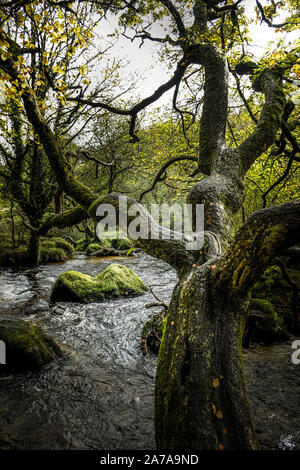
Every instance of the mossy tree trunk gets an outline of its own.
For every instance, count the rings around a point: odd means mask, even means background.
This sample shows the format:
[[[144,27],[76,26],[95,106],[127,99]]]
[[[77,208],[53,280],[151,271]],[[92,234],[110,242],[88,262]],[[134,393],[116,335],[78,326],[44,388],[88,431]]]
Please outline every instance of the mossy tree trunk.
[[[259,211],[251,216],[234,237],[232,227],[232,216],[241,206],[244,200],[243,181],[246,172],[256,159],[274,142],[285,107],[283,92],[275,73],[268,70],[255,76],[255,90],[265,94],[265,102],[255,131],[238,147],[232,150],[226,146],[225,137],[227,114],[227,67],[225,58],[218,48],[210,44],[183,45],[183,55],[172,79],[153,94],[128,111],[119,111],[110,105],[103,106],[110,111],[132,116],[134,122],[137,112],[149,105],[182,79],[185,69],[191,64],[199,64],[205,68],[204,99],[199,142],[199,171],[206,177],[194,186],[187,201],[192,204],[205,204],[205,243],[202,251],[188,251],[184,242],[174,239],[141,240],[140,244],[145,251],[166,261],[176,268],[180,279],[173,293],[159,355],[156,384],[155,411],[156,436],[158,448],[165,449],[254,449],[258,447],[245,390],[241,349],[241,343],[247,309],[248,294],[256,278],[266,267],[276,253],[297,243],[300,226],[300,202],[296,202]],[[84,214],[96,219],[96,210],[100,202],[109,202],[118,206],[118,194],[110,194],[102,200],[89,188],[74,178],[71,168],[58,140],[39,112],[32,94],[25,91],[22,98],[27,116],[43,146],[58,182],[66,194],[74,199],[80,206],[71,217]],[[15,81],[17,77],[12,58],[0,59],[0,65]],[[180,37],[189,37],[183,23],[176,15],[176,21]],[[200,31],[202,10],[206,8],[201,2],[203,8],[195,12],[195,26]],[[143,216],[153,222],[145,207],[140,205]]]
[[[212,266],[214,261],[206,263],[199,268],[195,268],[179,283],[174,292],[168,312],[167,323],[160,348],[156,382],[156,391],[155,396],[156,404],[155,417],[157,446],[162,449],[256,449],[257,444],[245,388],[242,354],[242,341],[247,303],[238,299],[231,303],[216,286],[212,279]]]

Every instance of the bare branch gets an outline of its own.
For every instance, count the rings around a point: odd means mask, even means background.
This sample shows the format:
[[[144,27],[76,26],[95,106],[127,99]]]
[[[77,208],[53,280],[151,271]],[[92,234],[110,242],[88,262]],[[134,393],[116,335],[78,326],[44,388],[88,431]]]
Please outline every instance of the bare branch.
[[[273,24],[271,20],[268,19],[266,15],[263,7],[259,1],[257,0],[256,0],[256,4],[260,12],[262,20],[263,21],[270,27],[276,28],[280,28],[290,24],[289,22],[285,22],[280,24]]]
[[[187,36],[187,32],[184,24],[180,15],[178,11],[174,5],[170,0],[160,0],[160,1],[168,10],[172,16],[177,26],[177,27],[180,37],[185,37]]]
[[[143,197],[148,193],[153,190],[156,185],[160,180],[161,182],[161,178],[164,174],[167,168],[171,165],[179,161],[186,160],[188,160],[197,162],[198,158],[195,156],[186,156],[182,156],[174,157],[163,165],[157,174],[150,188],[146,190],[140,195],[139,200],[142,201]]]

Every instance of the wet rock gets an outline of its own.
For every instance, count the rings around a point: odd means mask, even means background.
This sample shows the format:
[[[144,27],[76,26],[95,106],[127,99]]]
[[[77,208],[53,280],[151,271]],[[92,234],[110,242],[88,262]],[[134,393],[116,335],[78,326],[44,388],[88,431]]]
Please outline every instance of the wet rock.
[[[77,271],[68,271],[60,275],[53,287],[51,298],[52,302],[62,301],[69,302],[81,302],[86,303],[104,300],[105,299],[126,296],[139,295],[144,293],[147,288],[137,274],[129,268],[125,266],[117,264],[111,264],[101,273],[93,277],[89,275],[81,273]]]
[[[4,319],[0,321],[0,339],[4,341],[6,352],[6,363],[5,367],[10,370],[11,369],[19,370],[36,369],[51,361],[61,354],[60,348],[53,339],[42,330],[42,328],[35,324],[26,322],[22,320],[12,320]]]
[[[292,363],[291,356],[293,350],[292,345],[294,338],[292,337],[289,342],[268,346],[253,346],[249,349],[244,351],[245,375],[247,387],[247,393],[251,407],[256,432],[262,449],[300,449],[300,434],[299,430],[300,414],[300,366]]]

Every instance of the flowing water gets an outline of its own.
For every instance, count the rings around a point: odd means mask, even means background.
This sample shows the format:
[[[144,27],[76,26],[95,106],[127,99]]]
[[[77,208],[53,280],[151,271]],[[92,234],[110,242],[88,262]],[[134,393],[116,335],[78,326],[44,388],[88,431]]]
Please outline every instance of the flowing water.
[[[60,449],[72,448],[83,449],[150,449],[155,447],[153,417],[153,394],[156,362],[155,358],[144,358],[140,348],[141,331],[145,322],[158,308],[146,309],[145,305],[155,299],[150,292],[137,297],[124,298],[89,304],[64,303],[50,304],[49,299],[53,283],[62,272],[70,269],[93,275],[101,271],[112,262],[122,263],[134,270],[159,298],[168,303],[177,278],[176,272],[168,265],[147,255],[140,255],[135,257],[106,259],[79,257],[62,264],[53,264],[39,267],[35,270],[21,273],[6,270],[0,277],[0,307],[3,313],[10,311],[40,325],[63,346],[64,356],[43,368],[41,372],[2,379],[0,383],[0,417],[10,415],[4,424],[7,434],[14,437],[14,445],[19,448]],[[25,302],[25,309],[17,310]]]
[[[89,304],[64,303],[50,304],[49,298],[54,281],[63,272],[71,269],[94,275],[113,262],[121,263],[133,269],[161,300],[168,303],[177,278],[175,271],[168,264],[143,254],[129,258],[89,258],[81,256],[67,262],[43,266],[27,271],[0,270],[0,311],[3,316],[12,315],[38,323],[59,342],[64,352],[63,356],[45,367],[39,372],[0,377],[0,447],[29,449],[154,449],[154,390],[156,358],[143,356],[140,347],[141,330],[145,322],[157,309],[146,309],[145,305],[154,300],[150,291],[138,297],[124,298]],[[300,365],[291,364],[291,340],[287,343],[270,347],[253,347],[245,353],[245,369],[249,399],[252,407],[258,437],[263,448],[270,449],[300,449]]]

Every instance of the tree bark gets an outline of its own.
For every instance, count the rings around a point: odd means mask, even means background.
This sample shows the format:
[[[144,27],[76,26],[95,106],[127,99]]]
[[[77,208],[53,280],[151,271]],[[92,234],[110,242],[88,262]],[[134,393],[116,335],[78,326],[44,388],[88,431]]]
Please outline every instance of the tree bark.
[[[216,258],[198,268],[194,268],[176,287],[169,308],[166,327],[160,348],[156,378],[155,407],[156,442],[159,449],[206,450],[217,449],[254,449],[258,448],[245,388],[242,352],[242,339],[248,302],[238,299],[234,303],[228,301],[221,290],[216,288],[211,275]]]
[[[37,232],[31,230],[30,235],[29,242],[27,250],[26,259],[25,261],[28,266],[34,266],[38,264],[39,254],[39,249],[40,241],[39,243],[40,238]]]

